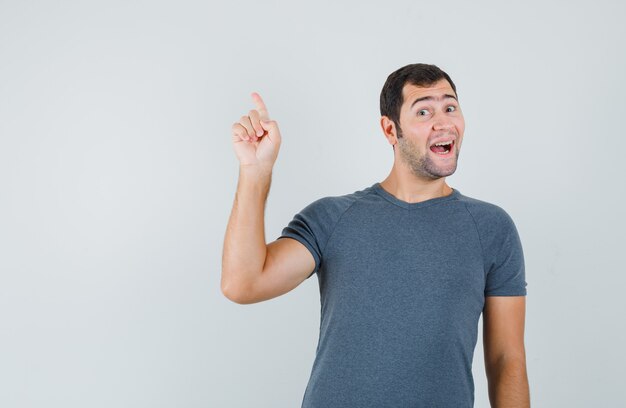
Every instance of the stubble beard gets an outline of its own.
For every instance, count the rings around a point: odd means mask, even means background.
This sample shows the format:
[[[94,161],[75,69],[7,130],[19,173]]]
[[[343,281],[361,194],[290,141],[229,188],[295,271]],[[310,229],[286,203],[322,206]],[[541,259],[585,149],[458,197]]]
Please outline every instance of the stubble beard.
[[[406,164],[414,175],[420,178],[426,178],[434,180],[452,175],[456,171],[459,153],[459,150],[455,142],[455,158],[446,165],[437,165],[428,154],[422,155],[414,143],[403,137],[400,129],[398,128],[398,144],[399,153],[402,159]]]

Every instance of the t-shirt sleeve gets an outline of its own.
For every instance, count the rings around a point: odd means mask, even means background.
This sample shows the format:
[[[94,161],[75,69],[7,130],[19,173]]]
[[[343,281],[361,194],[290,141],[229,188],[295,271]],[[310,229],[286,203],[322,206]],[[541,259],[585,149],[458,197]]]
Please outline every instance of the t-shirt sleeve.
[[[308,205],[298,213],[294,215],[292,219],[284,229],[278,239],[288,237],[296,240],[303,244],[311,253],[315,261],[315,267],[313,271],[307,278],[318,272],[321,266],[323,258],[323,251],[332,229],[336,211],[333,211],[333,205],[329,202],[329,198],[322,198]]]
[[[486,251],[486,268],[487,272],[484,296],[523,296],[527,295],[525,273],[525,267],[523,250],[520,238],[516,227],[511,217],[503,210],[499,209],[497,216],[492,219],[492,240]]]

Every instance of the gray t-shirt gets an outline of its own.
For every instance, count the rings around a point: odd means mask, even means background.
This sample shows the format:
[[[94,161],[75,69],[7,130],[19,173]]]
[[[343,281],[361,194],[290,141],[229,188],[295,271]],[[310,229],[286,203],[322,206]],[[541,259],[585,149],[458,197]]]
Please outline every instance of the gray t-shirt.
[[[526,296],[524,260],[520,239],[511,217],[499,206],[462,195],[456,188],[452,194],[417,203],[409,203],[398,199],[376,184],[347,195],[321,198],[308,205],[291,220],[280,236],[296,239],[308,248],[315,260],[318,279],[321,298],[320,334],[314,362],[302,404],[304,408],[365,407],[472,407],[474,402],[474,386],[472,374],[472,359],[477,339],[478,321],[484,305],[485,296]]]

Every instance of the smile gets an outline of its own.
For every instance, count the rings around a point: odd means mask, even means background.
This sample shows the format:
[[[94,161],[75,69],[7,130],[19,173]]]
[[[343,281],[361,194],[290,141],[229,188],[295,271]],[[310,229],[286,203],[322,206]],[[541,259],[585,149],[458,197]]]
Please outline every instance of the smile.
[[[434,145],[430,146],[430,150],[438,155],[442,156],[446,156],[452,153],[455,140],[450,140],[452,141],[445,142],[441,142]]]

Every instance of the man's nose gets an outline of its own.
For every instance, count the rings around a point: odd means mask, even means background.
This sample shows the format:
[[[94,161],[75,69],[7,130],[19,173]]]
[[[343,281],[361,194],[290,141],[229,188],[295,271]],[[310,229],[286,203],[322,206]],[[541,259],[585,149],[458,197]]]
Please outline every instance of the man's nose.
[[[434,123],[433,128],[435,130],[451,130],[454,128],[454,124],[452,122],[444,120],[439,120]]]

